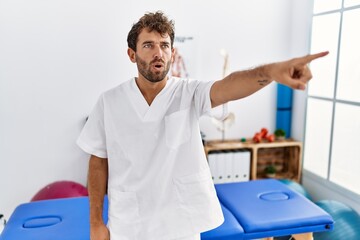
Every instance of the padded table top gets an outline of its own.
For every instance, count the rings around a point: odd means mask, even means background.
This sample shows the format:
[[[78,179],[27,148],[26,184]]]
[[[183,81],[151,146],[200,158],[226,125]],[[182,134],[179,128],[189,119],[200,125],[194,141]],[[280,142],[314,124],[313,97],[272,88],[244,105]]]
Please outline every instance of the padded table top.
[[[56,240],[89,240],[89,202],[88,197],[79,197],[75,198],[71,198],[47,200],[33,202],[20,205],[16,208],[0,237],[0,240],[49,240],[47,239]],[[105,198],[104,207],[107,211],[107,198]],[[103,217],[107,222],[107,214],[104,210]]]
[[[258,238],[272,236],[283,236],[298,233],[325,231],[332,229],[333,225],[333,221],[330,215],[300,194],[293,191],[278,180],[270,179],[264,180],[257,180],[246,182],[219,184],[215,186],[220,201],[235,217],[243,228],[245,239]]]

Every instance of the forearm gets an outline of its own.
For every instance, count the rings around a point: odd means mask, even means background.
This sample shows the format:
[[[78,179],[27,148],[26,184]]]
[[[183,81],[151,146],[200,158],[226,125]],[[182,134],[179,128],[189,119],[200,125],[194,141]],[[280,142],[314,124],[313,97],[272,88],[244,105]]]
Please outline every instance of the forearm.
[[[239,71],[234,72],[229,75],[223,79],[214,83],[211,90],[211,99],[213,107],[220,105],[229,101],[240,99],[248,96],[263,88],[269,84],[273,81],[270,75],[271,64],[257,67],[249,70]]]
[[[103,223],[102,215],[103,209],[103,200],[107,190],[108,170],[108,163],[107,159],[99,158],[95,156],[91,156],[89,163],[88,182],[88,187],[90,206],[90,224],[96,224]]]
[[[308,82],[312,77],[312,75],[308,65],[313,60],[326,56],[329,52],[326,51],[315,54],[309,55],[280,62],[264,65],[250,70],[234,72],[222,80],[215,82],[212,87],[210,93],[212,108],[230,101],[240,99],[250,95],[266,86],[273,81],[283,84],[294,89],[304,90]]]

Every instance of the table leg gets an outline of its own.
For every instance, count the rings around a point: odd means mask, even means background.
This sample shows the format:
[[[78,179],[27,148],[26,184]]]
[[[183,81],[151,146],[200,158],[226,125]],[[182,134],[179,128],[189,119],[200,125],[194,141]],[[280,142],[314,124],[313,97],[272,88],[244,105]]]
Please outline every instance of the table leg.
[[[292,237],[294,240],[313,240],[313,234],[311,233],[303,233],[301,234],[293,234]]]

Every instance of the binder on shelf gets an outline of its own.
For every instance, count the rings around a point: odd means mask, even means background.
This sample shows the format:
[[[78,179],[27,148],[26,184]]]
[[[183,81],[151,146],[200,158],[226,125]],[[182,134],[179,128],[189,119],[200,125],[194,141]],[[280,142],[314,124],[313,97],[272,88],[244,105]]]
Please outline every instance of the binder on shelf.
[[[216,168],[217,176],[216,181],[213,182],[215,183],[225,183],[226,181],[226,163],[225,165],[226,159],[227,151],[219,151],[217,155],[218,155],[216,161]]]
[[[249,181],[250,177],[250,151],[246,150],[237,150],[233,155],[233,175],[234,177],[233,182],[236,182]]]
[[[225,157],[223,163],[225,166],[224,182],[226,183],[233,182],[233,163],[234,151],[228,150],[224,155]]]

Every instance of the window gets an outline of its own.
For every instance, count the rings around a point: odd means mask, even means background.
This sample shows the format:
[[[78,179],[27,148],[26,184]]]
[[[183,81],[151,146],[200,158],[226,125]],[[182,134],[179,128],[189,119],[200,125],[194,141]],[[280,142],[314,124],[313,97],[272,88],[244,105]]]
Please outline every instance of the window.
[[[360,5],[360,0],[345,0],[344,2],[344,6],[347,7],[351,7],[356,5]]]
[[[330,180],[335,183],[357,193],[360,193],[359,176],[360,163],[359,154],[359,135],[355,133],[360,133],[360,106],[352,105],[353,104],[336,103],[336,110],[334,122],[333,142],[331,152],[332,160],[331,158]]]
[[[314,0],[314,13],[317,13],[329,11],[336,10],[341,8],[342,0]],[[355,1],[353,0],[348,0],[351,1]]]
[[[329,50],[330,54],[325,58],[311,63],[314,79],[308,87],[305,136],[304,153],[304,169],[355,193],[360,195],[360,176],[357,172],[360,168],[360,52],[360,29],[357,25],[360,21],[360,0],[315,0],[311,40],[311,52],[315,53],[320,51]]]
[[[312,36],[312,47],[311,52],[319,52],[327,50],[330,51],[330,55],[320,61],[314,61],[312,67],[313,75],[317,78],[313,80],[309,86],[309,94],[329,98],[333,98],[334,94],[336,68],[337,58],[338,40],[340,21],[340,13],[334,13],[332,14],[317,16],[313,18]]]
[[[307,121],[306,130],[305,137],[306,135],[304,158],[304,168],[308,169],[322,177],[327,178],[328,171],[329,147],[331,140],[331,129],[332,121],[331,123],[333,104],[331,101],[325,101],[313,98],[309,98],[307,105]]]
[[[360,86],[360,30],[359,26],[360,20],[360,8],[349,11],[345,11],[343,14],[343,20],[341,42],[340,46],[339,65],[338,83],[337,90],[337,98],[348,101],[360,102],[360,92],[359,94]]]

